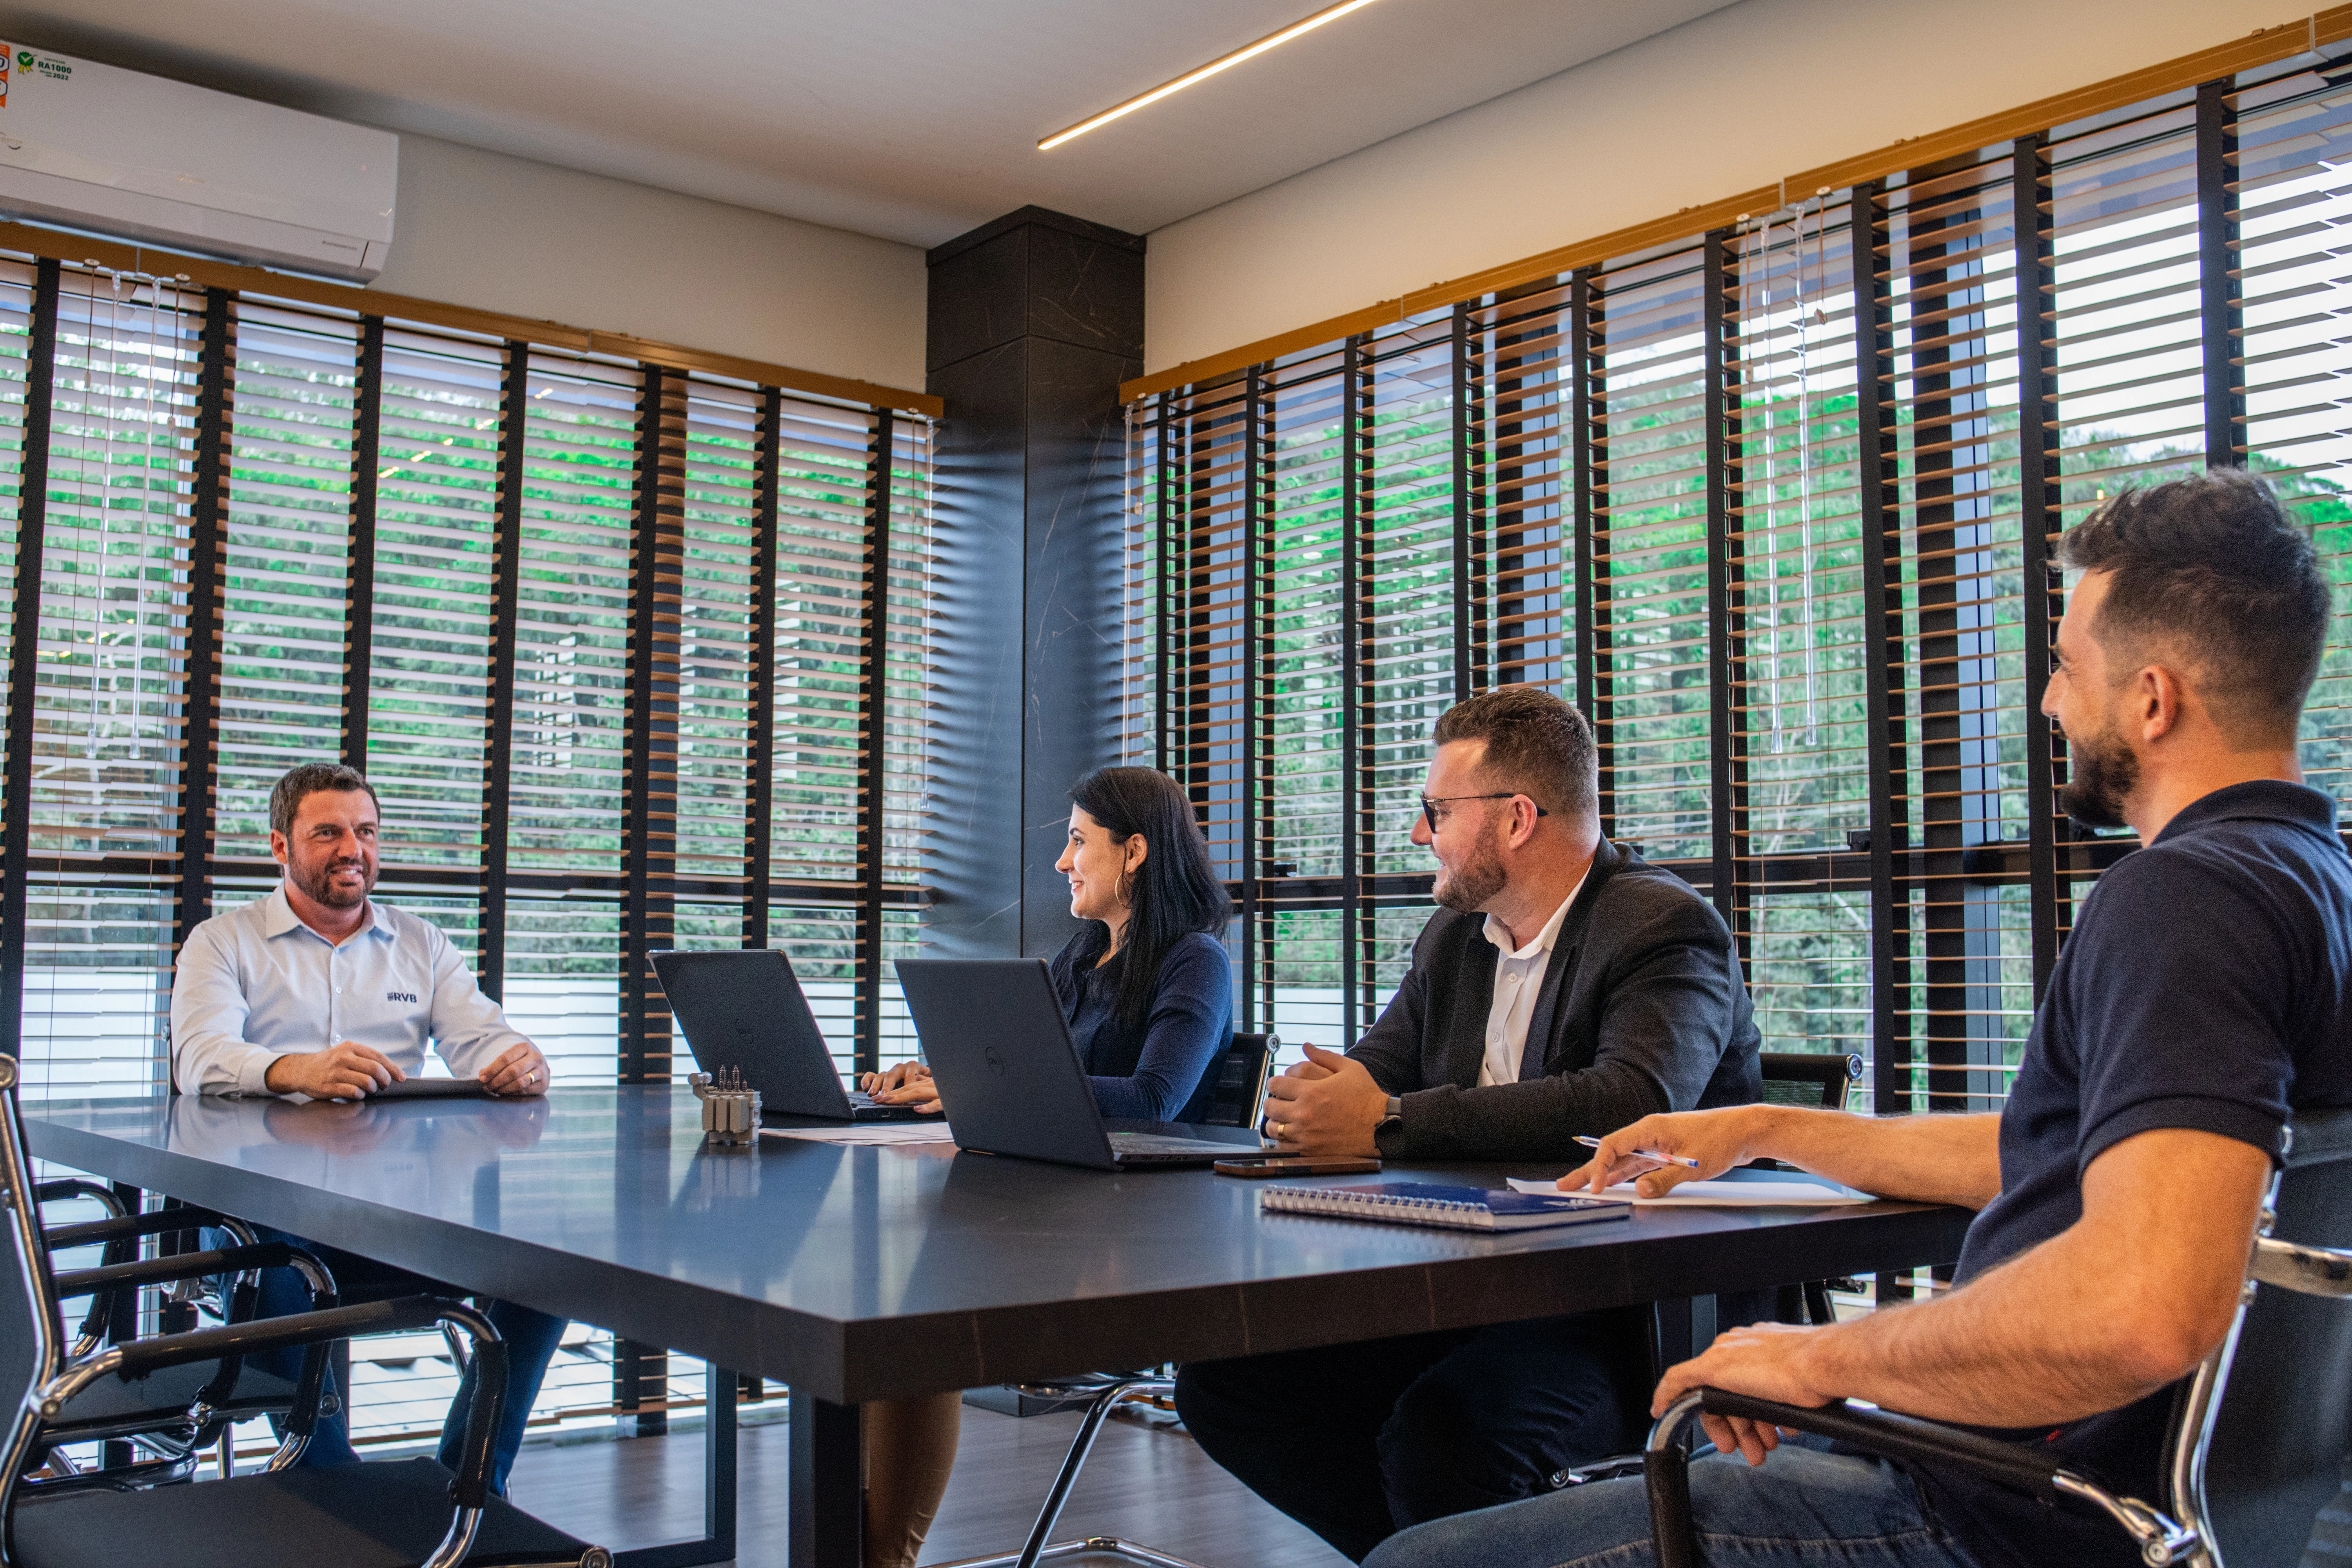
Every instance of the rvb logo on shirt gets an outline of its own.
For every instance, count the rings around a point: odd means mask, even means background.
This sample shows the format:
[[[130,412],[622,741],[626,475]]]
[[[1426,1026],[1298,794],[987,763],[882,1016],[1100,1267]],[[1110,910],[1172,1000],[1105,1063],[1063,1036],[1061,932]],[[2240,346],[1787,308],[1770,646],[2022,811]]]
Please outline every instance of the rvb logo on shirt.
[[[388,1002],[416,1004],[420,998],[415,994],[397,991],[387,992],[386,998]]]

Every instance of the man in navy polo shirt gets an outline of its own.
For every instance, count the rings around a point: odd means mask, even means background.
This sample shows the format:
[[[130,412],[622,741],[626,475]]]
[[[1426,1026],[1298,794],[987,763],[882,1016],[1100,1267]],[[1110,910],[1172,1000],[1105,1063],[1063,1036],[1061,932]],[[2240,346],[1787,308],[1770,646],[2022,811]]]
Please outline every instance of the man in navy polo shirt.
[[[1634,1176],[1651,1193],[1768,1155],[1885,1195],[1960,1204],[1976,1210],[1952,1292],[1832,1327],[1735,1329],[1661,1381],[1653,1410],[1703,1384],[1808,1406],[1843,1397],[2047,1443],[2052,1457],[2149,1502],[2162,1499],[2159,1451],[2175,1386],[2221,1340],[2232,1318],[2260,1208],[2291,1110],[2352,1104],[2352,872],[2329,796],[2301,784],[2297,721],[2326,644],[2330,594],[2310,543],[2256,479],[2222,469],[2118,497],[2063,540],[2063,561],[2076,571],[2044,707],[2067,734],[2073,771],[2062,804],[2087,826],[2132,827],[2144,846],[2105,873],[2084,904],[2040,1008],[2011,1098],[2000,1114],[1874,1119],[1768,1104],[1647,1118],[1612,1134],[1564,1187]],[[2086,1505],[2050,1507],[1938,1469],[1787,1445],[1751,1423],[1706,1419],[1720,1456],[1693,1465],[1689,1478],[1703,1548],[1746,1563],[1932,1564],[1943,1568],[2137,1563],[2129,1538]],[[1425,1524],[1390,1539],[1366,1568],[1545,1568],[1648,1562],[1649,1519],[1639,1479],[1597,1484]],[[1635,1147],[1692,1156],[1697,1169],[1654,1169]]]

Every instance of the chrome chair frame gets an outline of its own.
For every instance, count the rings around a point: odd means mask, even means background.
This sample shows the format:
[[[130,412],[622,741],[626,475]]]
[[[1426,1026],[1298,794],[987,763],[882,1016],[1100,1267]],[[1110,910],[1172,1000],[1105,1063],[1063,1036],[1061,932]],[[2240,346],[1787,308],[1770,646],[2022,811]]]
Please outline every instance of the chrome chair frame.
[[[92,1268],[58,1273],[52,1282],[58,1301],[87,1294],[93,1303],[64,1360],[70,1366],[98,1352],[108,1337],[113,1311],[125,1294],[142,1288],[226,1275],[233,1279],[224,1315],[231,1324],[249,1317],[260,1268],[290,1266],[305,1279],[315,1310],[338,1305],[335,1283],[322,1263],[289,1243],[257,1243],[247,1222],[206,1208],[185,1206],[142,1214],[123,1213],[119,1203],[109,1204],[115,1212],[104,1220],[43,1229],[43,1241],[49,1253],[94,1244],[107,1246],[109,1261]],[[225,1360],[220,1375],[205,1383],[184,1412],[149,1410],[106,1419],[73,1421],[70,1413],[44,1427],[28,1456],[27,1465],[46,1465],[52,1474],[21,1480],[28,1491],[45,1492],[96,1486],[117,1489],[186,1479],[199,1461],[200,1451],[218,1440],[223,1444],[224,1477],[234,1472],[226,1444],[236,1422],[259,1415],[291,1414],[284,1398],[236,1398],[236,1364]],[[207,1228],[225,1229],[236,1246],[147,1259],[119,1258],[125,1247],[142,1238]],[[63,1445],[124,1438],[152,1458],[98,1472],[78,1470],[62,1450]],[[36,1187],[36,1202],[113,1194],[87,1182],[52,1182]],[[264,1468],[280,1470],[299,1459],[306,1440],[289,1429]]]
[[[1102,1555],[1153,1568],[1202,1568],[1199,1565],[1140,1543],[1112,1537],[1075,1538],[1053,1543],[1048,1541],[1104,1424],[1122,1404],[1150,1402],[1166,1408],[1174,1393],[1174,1379],[1165,1370],[1123,1373],[1012,1385],[1016,1393],[1045,1400],[1084,1404],[1079,1429],[1023,1548],[1017,1552],[964,1560],[941,1568],[1034,1568],[1036,1563],[1078,1555]],[[1222,1081],[1229,1059],[1244,1048],[1255,1052],[1254,1076],[1240,1104],[1214,1124],[1253,1128],[1258,1122],[1273,1062],[1280,1048],[1279,1037],[1269,1032],[1260,1036],[1236,1034],[1218,1067]]]

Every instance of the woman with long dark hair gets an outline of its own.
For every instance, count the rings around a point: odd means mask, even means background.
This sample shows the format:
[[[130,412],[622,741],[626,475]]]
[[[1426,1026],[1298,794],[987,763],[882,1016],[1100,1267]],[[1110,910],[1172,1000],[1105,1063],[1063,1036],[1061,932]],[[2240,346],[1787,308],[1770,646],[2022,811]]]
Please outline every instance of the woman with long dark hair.
[[[1106,1116],[1166,1121],[1192,1121],[1204,1110],[1214,1089],[1214,1069],[1233,1034],[1230,963],[1220,942],[1231,908],[1229,895],[1215,873],[1192,804],[1173,779],[1149,768],[1109,767],[1088,773],[1072,787],[1068,843],[1055,868],[1069,879],[1071,914],[1086,922],[1051,963],[1050,972],[1100,1110]],[[908,1062],[866,1080],[877,1100],[936,1110],[938,1094],[926,1067]]]
[[[1231,907],[1190,802],[1174,781],[1150,769],[1115,766],[1089,773],[1074,785],[1067,843],[1055,867],[1069,879],[1071,913],[1086,922],[1051,963],[1051,974],[1099,1107],[1108,1117],[1183,1121],[1203,1113],[1215,1087],[1216,1068],[1232,1037],[1232,987],[1228,959],[1219,942]],[[912,1568],[952,1469],[960,1423],[960,1394],[869,1403],[864,1409],[865,1568]],[[907,1062],[863,1082],[877,1099],[938,1110],[938,1092],[927,1068]]]

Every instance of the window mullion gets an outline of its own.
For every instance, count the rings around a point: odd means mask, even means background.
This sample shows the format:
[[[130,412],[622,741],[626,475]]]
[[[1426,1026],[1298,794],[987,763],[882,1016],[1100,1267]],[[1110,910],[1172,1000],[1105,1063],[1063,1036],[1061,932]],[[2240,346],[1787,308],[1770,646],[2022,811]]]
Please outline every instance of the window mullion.
[[[515,730],[523,478],[530,352],[526,342],[509,341],[499,398],[500,469],[491,582],[491,635],[486,682],[487,753],[482,837],[483,889],[478,929],[478,984],[492,1000],[503,1000],[509,909],[510,814]]]
[[[226,464],[233,376],[229,291],[217,287],[207,289],[200,361],[185,595],[180,749],[179,864],[173,942],[175,955],[194,928],[210,915],[211,833],[217,765],[216,746],[220,632],[220,572],[229,476]]]
[[[364,771],[368,764],[370,676],[373,658],[373,632],[385,328],[382,316],[362,317],[353,407],[353,451],[344,605],[345,658],[341,725],[342,759],[347,765]]]
[[[0,801],[0,1054],[14,1059],[21,1055],[34,745],[38,716],[39,618],[42,585],[61,271],[56,259],[42,259],[37,266],[26,370],[12,617],[5,784]]]

